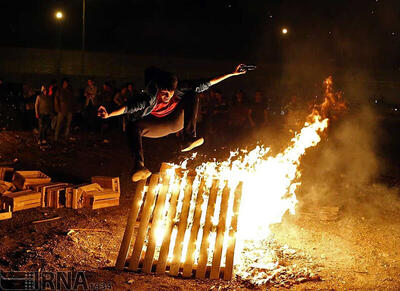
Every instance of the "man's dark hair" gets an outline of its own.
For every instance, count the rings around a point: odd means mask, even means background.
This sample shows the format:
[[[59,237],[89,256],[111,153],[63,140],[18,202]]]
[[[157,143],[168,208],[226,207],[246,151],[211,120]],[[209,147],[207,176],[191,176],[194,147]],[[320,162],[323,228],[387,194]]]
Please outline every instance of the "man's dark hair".
[[[175,74],[161,70],[155,67],[150,67],[145,70],[145,86],[147,86],[150,82],[154,82],[157,88],[158,89],[171,91],[176,89],[177,88],[178,80],[177,76]]]
[[[62,83],[67,82],[69,85],[69,79],[67,78],[63,78],[62,81]]]

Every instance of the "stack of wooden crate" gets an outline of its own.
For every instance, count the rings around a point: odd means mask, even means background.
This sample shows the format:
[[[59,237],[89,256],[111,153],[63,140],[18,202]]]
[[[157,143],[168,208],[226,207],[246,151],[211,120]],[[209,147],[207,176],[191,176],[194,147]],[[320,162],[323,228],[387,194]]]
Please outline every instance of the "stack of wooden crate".
[[[18,211],[32,208],[41,207],[59,208],[63,207],[77,209],[85,207],[96,209],[119,205],[120,191],[120,183],[118,177],[108,177],[100,176],[92,177],[92,183],[88,183],[79,185],[73,185],[69,183],[57,182],[52,182],[50,177],[39,171],[17,171],[14,173],[12,168],[4,168],[0,167],[0,220],[11,218],[12,211]]]
[[[120,193],[120,183],[118,177],[112,177],[96,176],[92,178],[92,183],[96,183],[103,187],[103,190],[99,192],[92,191],[89,193],[87,193],[87,198],[89,205],[92,209],[97,209],[107,207],[115,206],[119,205]]]

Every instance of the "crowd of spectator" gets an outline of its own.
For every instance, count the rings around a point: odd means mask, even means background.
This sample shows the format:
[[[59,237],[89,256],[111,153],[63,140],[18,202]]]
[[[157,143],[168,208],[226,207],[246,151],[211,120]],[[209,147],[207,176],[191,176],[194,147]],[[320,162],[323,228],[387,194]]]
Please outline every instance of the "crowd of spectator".
[[[58,84],[56,80],[36,90],[25,84],[19,90],[5,84],[0,79],[0,128],[13,129],[34,130],[37,134],[37,144],[46,145],[51,141],[56,143],[60,141],[69,141],[74,139],[71,135],[71,127],[98,134],[107,142],[107,135],[112,129],[125,130],[128,121],[126,117],[107,120],[103,120],[97,117],[97,110],[100,105],[104,105],[110,108],[116,108],[124,105],[137,95],[138,91],[132,83],[127,83],[120,88],[109,82],[104,82],[100,87],[94,79],[88,79],[86,89],[74,89],[68,79],[64,79]],[[198,133],[208,139],[208,143],[217,145],[237,143],[246,138],[253,137],[257,139],[261,128],[267,127],[273,116],[284,114],[279,110],[272,110],[271,105],[273,98],[267,96],[260,90],[248,93],[243,90],[238,89],[233,96],[225,96],[221,90],[212,88],[207,91],[199,94],[200,104],[198,115]],[[296,101],[291,100],[292,107]]]

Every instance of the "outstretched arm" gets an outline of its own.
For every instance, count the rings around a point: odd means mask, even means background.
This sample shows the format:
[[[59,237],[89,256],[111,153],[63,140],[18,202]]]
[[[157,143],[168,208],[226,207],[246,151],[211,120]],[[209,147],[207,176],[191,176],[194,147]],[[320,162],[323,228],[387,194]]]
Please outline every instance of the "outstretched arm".
[[[118,116],[124,114],[125,114],[126,108],[126,106],[120,107],[120,108],[115,110],[110,113],[109,114],[104,106],[100,106],[98,110],[98,116],[104,119],[110,118],[111,117]]]
[[[183,92],[188,91],[195,91],[196,93],[200,93],[205,91],[207,90],[212,86],[228,78],[238,75],[244,74],[248,71],[242,69],[243,64],[239,64],[236,68],[234,72],[222,75],[219,76],[206,81],[207,80],[187,81],[189,80],[184,81],[180,81],[178,85],[179,86],[179,90]]]
[[[243,66],[243,64],[241,64],[237,66],[234,72],[222,75],[214,78],[209,81],[211,86],[215,85],[215,84],[219,83],[224,80],[234,76],[245,74],[248,71],[244,70],[240,70],[241,66]]]

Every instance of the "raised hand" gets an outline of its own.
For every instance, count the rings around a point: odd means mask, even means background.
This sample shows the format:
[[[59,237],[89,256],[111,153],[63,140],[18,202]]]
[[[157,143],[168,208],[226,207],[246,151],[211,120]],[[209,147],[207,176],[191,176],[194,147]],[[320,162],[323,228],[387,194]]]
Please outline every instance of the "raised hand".
[[[109,117],[109,114],[104,106],[100,106],[98,109],[98,113],[97,115],[102,118],[105,119]]]

